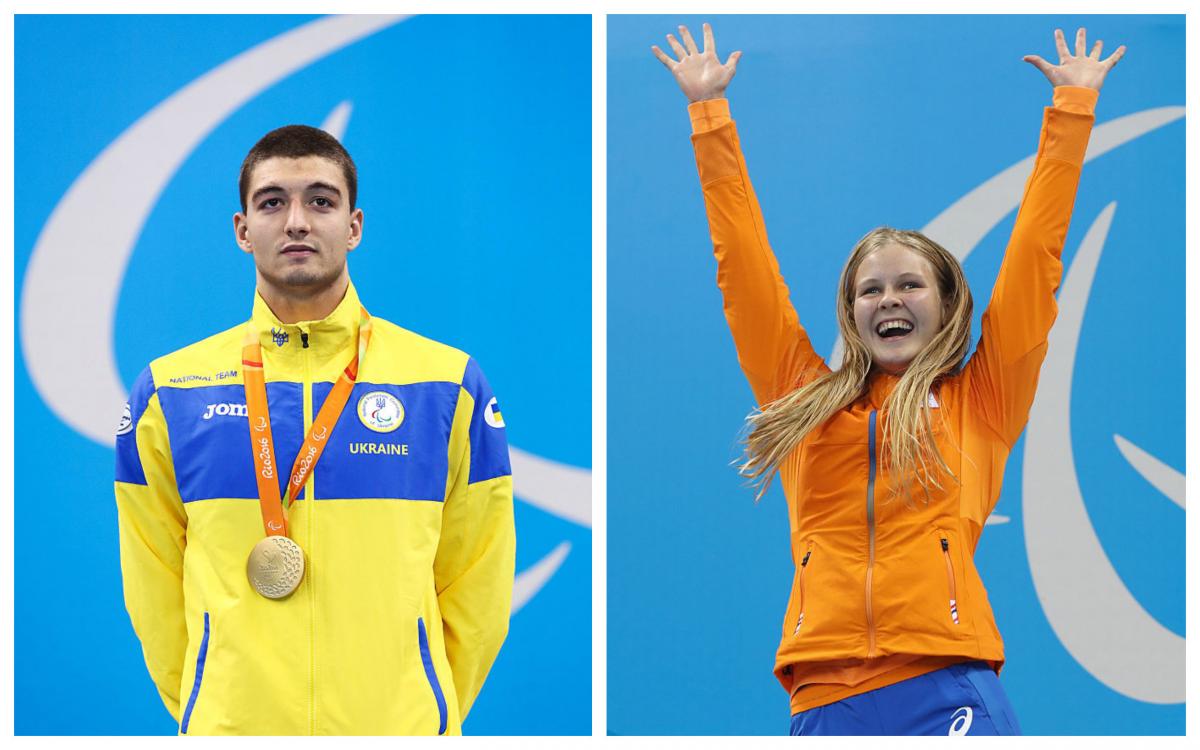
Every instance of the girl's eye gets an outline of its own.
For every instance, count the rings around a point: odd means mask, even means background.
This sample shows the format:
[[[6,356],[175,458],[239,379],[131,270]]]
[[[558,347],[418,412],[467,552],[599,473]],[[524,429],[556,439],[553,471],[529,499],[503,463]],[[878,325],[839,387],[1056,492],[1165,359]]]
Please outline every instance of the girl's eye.
[[[878,291],[878,287],[873,286],[863,289],[861,294],[865,295],[874,293]]]
[[[904,283],[903,288],[918,288],[920,285],[916,282],[910,281]]]

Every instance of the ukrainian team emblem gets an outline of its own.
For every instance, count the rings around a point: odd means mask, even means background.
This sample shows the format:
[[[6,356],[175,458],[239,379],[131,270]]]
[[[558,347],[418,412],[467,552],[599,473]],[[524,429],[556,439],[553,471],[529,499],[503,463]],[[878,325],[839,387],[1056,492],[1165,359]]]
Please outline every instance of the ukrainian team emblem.
[[[486,406],[484,412],[484,419],[487,424],[494,428],[501,428],[506,427],[495,397],[493,397]]]
[[[130,406],[127,401],[116,433],[118,436],[126,434],[131,431],[133,426]]]
[[[391,432],[398,428],[404,419],[405,411],[400,401],[392,394],[382,391],[374,391],[364,395],[358,402],[357,411],[360,420],[367,428],[376,432],[385,433]]]

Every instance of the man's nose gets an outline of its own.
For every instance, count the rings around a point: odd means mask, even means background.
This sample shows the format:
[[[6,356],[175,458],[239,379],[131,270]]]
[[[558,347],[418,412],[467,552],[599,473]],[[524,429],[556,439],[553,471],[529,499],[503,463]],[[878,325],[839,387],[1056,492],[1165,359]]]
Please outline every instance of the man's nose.
[[[301,202],[293,202],[290,207],[288,212],[286,230],[290,236],[305,236],[310,230],[307,215]]]

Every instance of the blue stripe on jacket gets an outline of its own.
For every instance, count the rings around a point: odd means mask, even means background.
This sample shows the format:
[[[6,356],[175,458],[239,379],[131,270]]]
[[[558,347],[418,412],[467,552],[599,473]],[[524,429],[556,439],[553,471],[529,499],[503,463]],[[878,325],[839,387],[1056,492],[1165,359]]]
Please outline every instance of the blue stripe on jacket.
[[[316,467],[315,497],[346,499],[371,498],[443,501],[449,464],[447,449],[460,386],[452,382],[430,382],[399,385],[360,383],[355,384],[351,396],[327,440],[326,448]],[[244,387],[240,385],[215,385],[190,388],[162,387],[158,392],[166,419],[179,492],[184,503],[215,498],[257,499]],[[302,384],[289,382],[266,383],[281,494],[303,442]],[[400,401],[405,414],[397,429],[382,433],[367,428],[356,409],[363,396],[381,390]],[[312,413],[316,415],[332,389],[332,383],[319,382],[312,385]]]

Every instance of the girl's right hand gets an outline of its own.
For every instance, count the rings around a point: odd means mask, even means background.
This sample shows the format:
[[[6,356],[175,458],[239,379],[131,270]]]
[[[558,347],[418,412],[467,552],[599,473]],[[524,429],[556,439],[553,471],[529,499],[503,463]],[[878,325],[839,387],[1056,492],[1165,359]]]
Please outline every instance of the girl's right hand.
[[[1034,65],[1044,74],[1054,87],[1063,86],[1078,86],[1100,90],[1108,73],[1122,58],[1127,50],[1124,44],[1106,59],[1100,60],[1103,45],[1102,41],[1096,41],[1091,53],[1087,53],[1086,30],[1082,27],[1077,30],[1075,55],[1071,55],[1064,38],[1062,30],[1056,29],[1054,33],[1055,41],[1060,60],[1060,65],[1053,65],[1037,55],[1026,55],[1021,59]]]
[[[679,59],[677,62],[655,45],[651,47],[652,52],[673,74],[685,96],[692,102],[710,99],[723,98],[725,89],[736,72],[736,66],[741,54],[740,50],[733,52],[724,65],[718,60],[711,25],[703,23],[704,47],[703,53],[698,49],[686,26],[678,26],[683,45],[670,33],[666,39]]]

